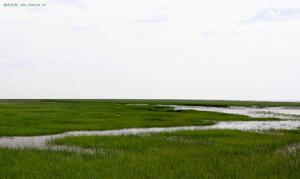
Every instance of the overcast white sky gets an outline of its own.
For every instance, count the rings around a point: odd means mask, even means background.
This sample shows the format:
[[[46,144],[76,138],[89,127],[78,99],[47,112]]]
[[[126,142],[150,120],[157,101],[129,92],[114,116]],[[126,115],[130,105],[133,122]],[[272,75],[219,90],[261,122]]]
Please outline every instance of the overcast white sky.
[[[181,98],[204,99],[291,100],[300,100],[300,0],[292,0],[184,0],[52,0],[44,1],[48,6],[40,8],[15,8],[3,7],[2,2],[17,2],[13,0],[1,0],[0,19],[0,98]],[[38,0],[26,0],[32,2]]]

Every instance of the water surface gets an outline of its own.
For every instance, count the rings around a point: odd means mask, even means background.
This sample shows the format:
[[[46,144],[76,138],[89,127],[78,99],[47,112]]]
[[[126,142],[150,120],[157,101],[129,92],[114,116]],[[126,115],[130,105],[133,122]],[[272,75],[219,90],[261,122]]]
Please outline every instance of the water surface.
[[[235,106],[227,107],[218,107],[198,106],[194,106],[174,105],[164,105],[167,106],[172,107],[176,110],[189,110],[204,111],[215,112],[231,114],[245,115],[250,117],[259,118],[276,118],[284,120],[300,120],[300,107],[239,107]]]

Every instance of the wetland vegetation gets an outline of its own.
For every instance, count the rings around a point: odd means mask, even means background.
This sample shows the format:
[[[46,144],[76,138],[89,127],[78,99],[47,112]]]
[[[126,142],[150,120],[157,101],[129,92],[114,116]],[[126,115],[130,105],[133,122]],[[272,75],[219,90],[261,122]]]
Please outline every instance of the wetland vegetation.
[[[0,178],[300,178],[300,171],[300,130],[274,130],[262,132],[250,132],[231,130],[204,130],[202,131],[180,131],[165,133],[119,136],[92,136],[68,137],[54,140],[49,143],[53,145],[67,145],[96,150],[96,153],[77,153],[57,151],[41,151],[33,149],[18,150],[14,149],[0,148]],[[243,121],[266,120],[279,120],[270,118],[251,118],[246,116],[211,112],[194,111],[190,110],[178,111],[158,104],[169,105],[230,106],[285,106],[300,107],[299,103],[254,102],[232,101],[165,100],[164,100],[0,100],[0,136],[31,136],[61,133],[66,131],[91,130],[104,130],[129,128],[204,125],[210,125],[220,121]]]

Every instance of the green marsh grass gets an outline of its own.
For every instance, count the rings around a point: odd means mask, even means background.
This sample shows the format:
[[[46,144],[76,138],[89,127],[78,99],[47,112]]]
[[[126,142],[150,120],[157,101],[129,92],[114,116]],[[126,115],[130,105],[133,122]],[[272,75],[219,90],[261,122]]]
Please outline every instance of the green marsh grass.
[[[16,150],[0,148],[0,178],[113,178],[300,178],[300,154],[298,149],[291,153],[287,150],[289,145],[300,144],[300,130],[288,131],[271,131],[267,133],[258,133],[224,130],[212,130],[208,131],[187,131],[136,136],[69,137],[52,141],[51,144],[75,146],[99,150],[96,154],[79,154],[67,152],[42,151],[29,149],[23,150]],[[0,136],[27,136],[61,133],[66,131],[89,130],[101,130],[142,127],[184,126],[197,125],[209,125],[219,121],[238,121],[271,120],[276,119],[257,119],[244,116],[210,112],[188,111],[175,111],[171,108],[156,105],[161,104],[220,106],[300,106],[300,103],[286,103],[239,101],[214,101],[192,100],[0,100]],[[127,105],[129,104],[149,104],[147,105]]]
[[[276,106],[284,105],[293,106],[300,106],[300,103],[284,103],[262,102],[220,101],[202,101],[180,100],[0,100],[0,136],[10,136],[41,135],[59,133],[66,131],[85,130],[102,130],[128,128],[141,127],[154,127],[177,126],[204,125],[209,125],[219,121],[228,121],[267,120],[275,120],[273,119],[256,119],[243,116],[210,112],[188,111],[174,111],[173,108],[157,106],[159,104],[206,105],[238,105],[245,106],[254,105],[259,106],[263,105]],[[129,105],[127,104],[150,104],[148,105]]]
[[[293,153],[285,152],[278,152],[285,148],[289,145],[300,142],[300,136],[299,132],[273,131],[269,134],[224,130],[211,130],[207,131],[187,131],[138,136],[108,136],[70,137],[63,139],[58,139],[52,142],[59,145],[68,145],[99,149],[100,152],[95,154],[76,154],[65,152],[57,152],[29,150],[14,150],[0,149],[0,178],[299,178],[300,174],[300,153],[297,151]]]

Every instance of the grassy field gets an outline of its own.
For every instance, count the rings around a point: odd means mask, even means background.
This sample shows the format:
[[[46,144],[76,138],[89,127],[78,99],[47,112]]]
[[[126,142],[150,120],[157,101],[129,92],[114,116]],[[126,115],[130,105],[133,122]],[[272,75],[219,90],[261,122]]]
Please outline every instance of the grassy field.
[[[28,150],[23,151],[15,150],[0,149],[0,178],[299,178],[300,174],[300,153],[296,150],[288,150],[288,146],[292,144],[299,144],[300,140],[300,133],[296,131],[290,132],[279,131],[268,134],[262,134],[246,132],[232,131],[191,131],[187,132],[165,133],[147,136],[81,137],[60,139],[54,142],[57,144],[62,144],[77,145],[82,147],[99,149],[97,154],[75,154],[63,152],[51,152]]]
[[[269,102],[215,101],[169,100],[0,100],[0,136],[33,135],[60,133],[65,131],[84,130],[101,130],[140,127],[180,126],[197,125],[207,125],[212,124],[216,121],[241,120],[241,121],[252,120],[271,120],[269,119],[255,119],[244,116],[240,116],[227,114],[221,114],[210,112],[184,111],[177,112],[170,108],[157,106],[157,104],[173,104],[196,105],[219,106],[249,106],[253,105],[258,106],[300,106],[300,103],[279,103]],[[129,104],[150,104],[148,105],[127,105]]]
[[[300,178],[300,155],[299,151],[300,137],[300,131],[271,131],[267,133],[258,133],[224,130],[215,131],[187,131],[137,136],[68,137],[51,142],[52,144],[78,146],[85,148],[92,148],[97,150],[97,154],[81,154],[49,151],[0,149],[0,178]],[[175,111],[171,108],[157,106],[157,104],[173,104],[219,106],[300,106],[298,103],[251,102],[244,101],[202,101],[180,100],[0,100],[0,136],[31,135],[50,134],[78,130],[101,130],[140,127],[176,126],[203,125],[213,124],[217,121],[250,120],[271,120],[269,119],[255,119],[244,116],[207,112],[187,111]],[[293,149],[288,146],[299,146]],[[133,104],[149,104],[147,105],[131,105]]]

